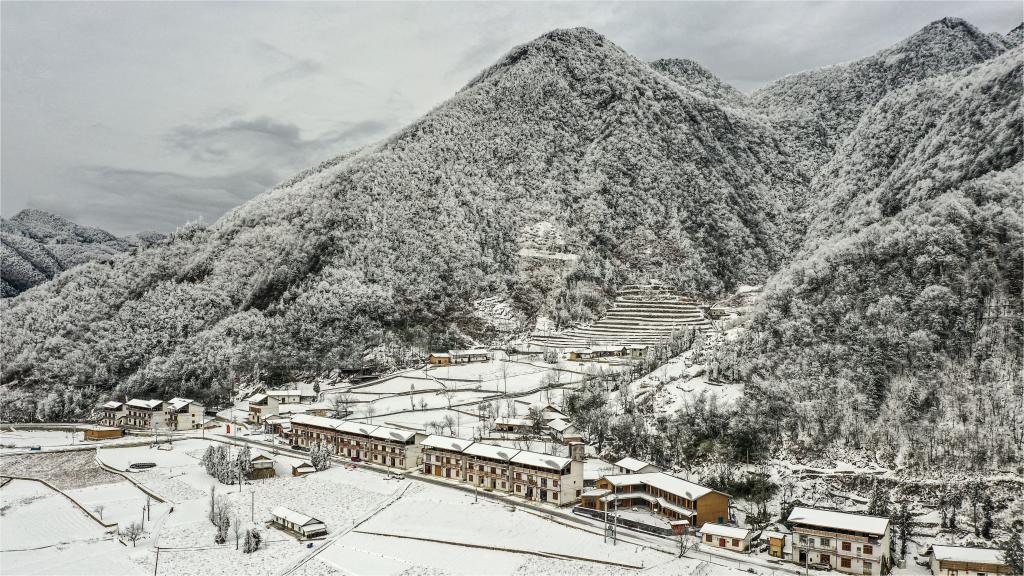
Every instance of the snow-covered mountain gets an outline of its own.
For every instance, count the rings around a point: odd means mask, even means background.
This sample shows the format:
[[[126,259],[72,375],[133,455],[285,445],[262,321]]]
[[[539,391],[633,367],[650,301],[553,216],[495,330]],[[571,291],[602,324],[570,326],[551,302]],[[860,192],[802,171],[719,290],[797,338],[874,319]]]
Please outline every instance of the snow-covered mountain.
[[[758,379],[787,374],[793,344],[816,329],[801,322],[831,322],[821,337],[835,346],[848,322],[840,312],[875,314],[865,298],[899,297],[894,306],[912,307],[927,276],[917,272],[910,285],[862,280],[863,301],[852,302],[845,283],[814,277],[822,270],[820,245],[842,253],[871,227],[899,226],[916,231],[945,194],[961,191],[982,215],[999,206],[1022,150],[1011,122],[1019,118],[1020,86],[1009,83],[1019,53],[1004,36],[983,34],[960,20],[936,22],[900,44],[858,62],[787,77],[747,98],[693,62],[674,59],[645,64],[590,29],[557,30],[514,49],[442,105],[387,140],[318,165],[234,210],[209,227],[186,226],[167,241],[103,264],[86,264],[3,304],[2,380],[9,394],[24,391],[0,417],[25,417],[39,392],[61,384],[94,386],[99,394],[222,397],[235,381],[257,378],[274,382],[327,368],[401,363],[417,352],[485,336],[474,302],[501,302],[508,318],[530,321],[543,314],[564,325],[593,318],[627,284],[659,279],[686,293],[710,296],[725,294],[742,284],[768,282],[763,300],[780,308],[759,312],[744,346],[733,348],[735,372]],[[929,254],[926,241],[886,252],[881,241],[845,255],[839,271],[860,270],[859,258],[907,269]],[[48,399],[39,417],[74,413],[78,403],[93,400],[57,390]],[[882,399],[900,367],[883,363],[871,377]],[[981,228],[944,227],[953,238],[985,239],[984,221]],[[1007,222],[993,238],[1019,238],[1019,223]],[[1009,275],[1011,253],[986,261]],[[815,361],[845,368],[844,360],[816,352]],[[776,341],[794,325],[805,331]],[[948,289],[984,290],[978,282]],[[1010,309],[1020,309],[1018,288]]]
[[[43,283],[68,269],[90,261],[107,259],[115,255],[139,246],[147,246],[163,239],[163,234],[148,232],[124,238],[119,238],[101,229],[78,225],[62,217],[40,210],[28,209],[21,211],[9,219],[0,221],[0,294],[4,297],[14,296],[31,287]]]

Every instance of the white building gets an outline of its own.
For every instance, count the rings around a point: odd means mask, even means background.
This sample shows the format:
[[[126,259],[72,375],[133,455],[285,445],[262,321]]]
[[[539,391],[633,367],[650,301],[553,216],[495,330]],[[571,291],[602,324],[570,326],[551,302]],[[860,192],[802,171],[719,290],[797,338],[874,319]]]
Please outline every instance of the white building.
[[[287,530],[294,532],[305,538],[309,538],[327,534],[326,525],[321,521],[314,518],[287,508],[279,506],[275,508],[271,511],[272,523]]]
[[[704,523],[699,530],[702,544],[722,548],[739,552],[748,552],[752,535],[749,529],[712,523]]]
[[[932,549],[931,571],[934,576],[987,576],[997,574],[1010,574],[1010,568],[1003,559],[1002,550],[986,548],[934,545]]]
[[[659,467],[644,461],[630,457],[626,457],[614,463],[617,474],[627,474],[654,473],[662,471]]]
[[[825,564],[840,572],[877,576],[887,572],[892,565],[890,547],[890,522],[887,518],[805,507],[795,507],[788,518],[792,531],[793,561],[801,565]]]

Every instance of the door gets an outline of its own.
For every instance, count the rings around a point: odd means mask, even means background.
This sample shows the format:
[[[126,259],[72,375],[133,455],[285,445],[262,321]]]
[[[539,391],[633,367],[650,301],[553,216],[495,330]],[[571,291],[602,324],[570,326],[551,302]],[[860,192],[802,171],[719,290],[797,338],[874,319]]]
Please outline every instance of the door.
[[[800,551],[799,556],[799,563],[802,564],[806,563],[806,552],[804,551]]]
[[[719,538],[719,539],[718,543],[719,547],[726,547],[726,539],[724,538]]]

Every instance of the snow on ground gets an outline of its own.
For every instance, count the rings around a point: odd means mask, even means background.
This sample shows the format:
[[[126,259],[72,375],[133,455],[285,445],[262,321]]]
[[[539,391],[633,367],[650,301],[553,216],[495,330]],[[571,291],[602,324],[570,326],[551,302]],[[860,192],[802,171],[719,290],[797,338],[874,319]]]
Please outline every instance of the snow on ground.
[[[140,519],[142,509],[147,503],[147,495],[126,479],[121,481],[68,490],[66,494],[99,516],[96,506],[103,506],[102,519],[106,522],[116,522],[123,526]],[[150,515],[156,515],[163,514],[171,505],[150,500]]]
[[[120,481],[121,477],[104,470],[95,463],[95,451],[73,451],[75,452],[41,453],[7,456],[3,457],[3,473],[13,475],[47,480],[61,490],[66,490]]]
[[[80,431],[76,432],[68,430],[22,430],[12,427],[0,432],[0,454],[15,454],[28,452],[30,447],[38,446],[44,451],[55,449],[71,447],[76,448],[86,448],[139,442],[141,438],[129,436],[98,441],[84,441],[84,433]]]

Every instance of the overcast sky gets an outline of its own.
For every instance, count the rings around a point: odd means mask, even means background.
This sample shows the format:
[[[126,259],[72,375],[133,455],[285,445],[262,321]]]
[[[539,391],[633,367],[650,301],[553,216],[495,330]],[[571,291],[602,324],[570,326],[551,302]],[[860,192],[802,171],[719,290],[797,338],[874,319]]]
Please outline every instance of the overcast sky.
[[[696,60],[745,92],[786,74],[870,55],[943,16],[961,16],[985,31],[1005,33],[1022,20],[1021,2],[702,3],[602,4],[398,3],[13,3],[2,4],[2,192],[0,210],[6,218],[26,207],[44,209],[121,234],[147,230],[171,231],[179,224],[201,217],[209,222],[300,169],[385,136],[436,106],[512,47],[557,27],[590,26],[642,60],[680,56]]]

